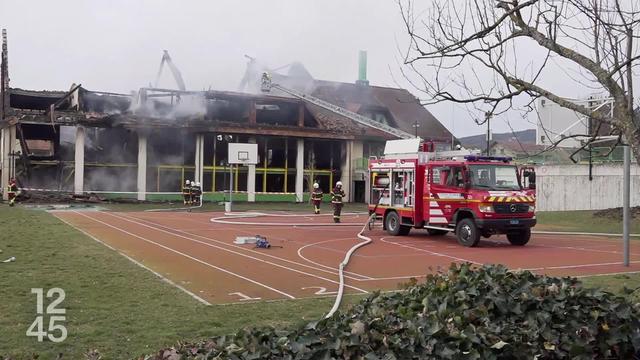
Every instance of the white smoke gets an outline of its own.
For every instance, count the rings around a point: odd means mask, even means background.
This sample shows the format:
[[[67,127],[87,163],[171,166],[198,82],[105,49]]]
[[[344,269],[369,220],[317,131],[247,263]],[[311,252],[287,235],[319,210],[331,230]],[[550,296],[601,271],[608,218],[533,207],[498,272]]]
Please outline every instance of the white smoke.
[[[142,101],[143,91],[149,92],[149,90],[141,90],[132,97],[131,103],[128,111],[133,114],[152,118],[156,118],[168,120],[176,120],[180,118],[201,118],[205,116],[207,109],[206,105],[207,101],[203,93],[185,94],[179,94],[173,97],[172,104],[169,96],[166,97],[169,99],[156,100],[157,98]]]

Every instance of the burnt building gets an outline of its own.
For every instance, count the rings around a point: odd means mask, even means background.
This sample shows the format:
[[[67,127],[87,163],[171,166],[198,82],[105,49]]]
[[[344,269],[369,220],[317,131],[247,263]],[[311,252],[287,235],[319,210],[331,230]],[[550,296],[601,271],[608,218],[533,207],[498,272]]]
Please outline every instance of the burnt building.
[[[109,93],[87,89],[73,84],[68,91],[32,91],[10,86],[7,45],[4,36],[2,57],[1,150],[3,188],[11,176],[16,176],[22,187],[75,192],[104,192],[106,196],[131,197],[144,200],[176,198],[185,179],[201,181],[206,200],[222,200],[228,187],[233,187],[235,200],[260,201],[284,200],[301,202],[315,181],[326,193],[337,180],[342,180],[350,201],[366,201],[368,197],[367,157],[381,154],[385,141],[394,137],[377,129],[359,124],[344,116],[283,93],[254,91],[251,80],[244,84],[242,91],[190,91],[154,88],[142,88],[128,94]],[[314,79],[297,64],[287,72],[272,74],[276,81],[377,121],[449,147],[453,137],[445,127],[406,90],[369,85],[364,76],[354,83],[341,83]],[[258,143],[259,164],[231,169],[227,163],[227,146],[229,142]]]

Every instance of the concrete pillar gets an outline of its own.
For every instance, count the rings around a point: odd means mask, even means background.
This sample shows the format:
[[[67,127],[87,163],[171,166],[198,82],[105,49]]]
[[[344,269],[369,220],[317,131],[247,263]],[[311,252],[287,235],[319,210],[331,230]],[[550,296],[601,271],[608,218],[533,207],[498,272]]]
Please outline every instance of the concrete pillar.
[[[297,144],[296,167],[295,189],[296,197],[296,202],[303,202],[304,200],[303,196],[304,192],[303,186],[304,182],[304,139],[297,139]]]
[[[137,199],[141,201],[146,200],[146,189],[147,179],[146,175],[147,169],[147,134],[138,134],[138,156],[137,179]]]
[[[84,154],[86,131],[84,127],[78,126],[76,128],[75,150],[74,181],[74,193],[79,195],[83,193],[84,189]]]
[[[248,165],[247,180],[247,198],[248,202],[255,202],[256,169],[256,165],[250,164]],[[248,143],[256,143],[256,138],[250,138]],[[264,154],[266,160],[267,154]]]
[[[14,163],[13,158],[10,154],[15,150],[16,129],[15,126],[10,126],[1,130],[1,135],[0,159],[2,164],[1,173],[1,180],[2,196],[3,200],[8,200],[8,194],[5,192],[10,178],[12,176],[11,171]],[[13,169],[14,173],[15,169]]]
[[[6,196],[5,191],[7,176],[5,168],[6,159],[5,152],[5,130],[3,127],[0,131],[0,190],[2,193],[2,198],[4,201]]]
[[[196,137],[195,161],[195,168],[194,181],[199,182],[202,184],[203,180],[204,153],[204,134],[197,134]]]
[[[344,155],[344,159],[341,165],[341,174],[342,190],[346,193],[346,197],[345,201],[348,202],[352,201],[353,195],[351,191],[352,175],[352,161],[353,145],[353,141],[349,140],[343,143]],[[336,184],[332,184],[333,187]]]

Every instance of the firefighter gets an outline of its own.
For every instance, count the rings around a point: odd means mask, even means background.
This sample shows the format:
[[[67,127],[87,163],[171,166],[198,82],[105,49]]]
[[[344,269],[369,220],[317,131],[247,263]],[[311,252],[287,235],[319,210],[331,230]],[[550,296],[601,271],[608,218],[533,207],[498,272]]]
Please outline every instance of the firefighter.
[[[338,181],[335,186],[333,190],[331,191],[332,203],[334,209],[334,213],[333,218],[335,223],[340,223],[340,217],[343,204],[342,200],[346,193],[342,189],[342,182]]]
[[[8,196],[9,206],[14,206],[15,204],[16,199],[20,193],[15,178],[11,178],[9,181],[7,188],[7,192]]]
[[[197,199],[197,183],[195,180],[191,180],[190,191],[189,205],[192,206],[196,203]]]
[[[184,205],[190,205],[191,201],[191,182],[190,180],[186,180],[183,188],[182,191],[184,201]]]
[[[266,72],[263,72],[261,80],[261,91],[266,92],[270,91],[271,87],[271,82],[272,80],[270,74]]]
[[[192,191],[193,203],[194,205],[199,206],[201,202],[202,191],[200,182],[196,182],[191,184],[196,184],[192,187]]]
[[[320,188],[318,183],[314,183],[313,186],[313,190],[311,194],[311,202],[313,203],[314,207],[314,213],[316,214],[320,214],[320,207],[323,197],[323,192]]]

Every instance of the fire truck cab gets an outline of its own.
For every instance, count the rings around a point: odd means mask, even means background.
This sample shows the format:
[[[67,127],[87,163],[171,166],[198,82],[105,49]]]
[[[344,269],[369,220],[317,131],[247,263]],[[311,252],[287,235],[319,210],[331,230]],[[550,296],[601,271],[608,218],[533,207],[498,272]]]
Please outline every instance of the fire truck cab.
[[[522,246],[529,241],[532,227],[536,225],[535,208],[535,198],[523,190],[517,169],[508,157],[485,157],[465,150],[436,152],[432,143],[421,143],[420,139],[388,141],[382,158],[371,157],[369,161],[371,192],[369,212],[382,220],[383,228],[391,235],[407,235],[412,228],[425,228],[430,235],[441,235],[451,232],[455,233],[460,244],[470,247],[477,246],[481,237],[487,238],[494,234],[506,234],[510,244]]]

